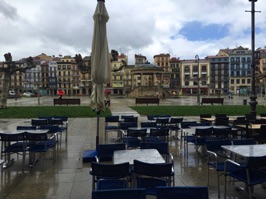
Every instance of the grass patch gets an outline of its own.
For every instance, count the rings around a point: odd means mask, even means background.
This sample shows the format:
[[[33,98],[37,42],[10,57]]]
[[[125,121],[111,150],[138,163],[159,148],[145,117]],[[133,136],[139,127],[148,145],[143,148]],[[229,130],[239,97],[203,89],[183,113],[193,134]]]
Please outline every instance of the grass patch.
[[[141,115],[161,115],[182,116],[199,116],[199,114],[212,114],[212,115],[220,113],[225,113],[229,116],[233,116],[249,114],[250,112],[250,106],[244,105],[231,105],[215,106],[209,105],[211,106],[207,106],[203,105],[205,106],[135,106],[129,107],[136,111]],[[257,106],[256,110],[258,115],[261,113],[266,113],[266,107],[262,106]]]
[[[14,106],[10,106],[5,109],[0,109],[0,118],[36,118],[39,116],[61,116],[65,115],[71,118],[97,117],[97,113],[90,108],[92,107],[80,106],[20,106],[22,107]],[[100,113],[100,117],[104,117],[112,114],[108,108],[107,107],[105,111]]]

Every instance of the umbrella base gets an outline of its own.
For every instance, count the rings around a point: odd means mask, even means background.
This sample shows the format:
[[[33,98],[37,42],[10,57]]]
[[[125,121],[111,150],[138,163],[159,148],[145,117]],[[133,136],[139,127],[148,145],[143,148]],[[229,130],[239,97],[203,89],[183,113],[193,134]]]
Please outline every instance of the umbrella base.
[[[89,163],[93,161],[96,161],[95,156],[97,155],[97,151],[95,150],[84,150],[83,153],[83,163]]]

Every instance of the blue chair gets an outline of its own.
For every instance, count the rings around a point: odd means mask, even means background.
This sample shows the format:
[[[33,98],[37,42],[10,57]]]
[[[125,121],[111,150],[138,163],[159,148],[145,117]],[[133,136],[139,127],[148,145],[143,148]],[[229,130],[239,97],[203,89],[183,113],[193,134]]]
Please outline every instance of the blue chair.
[[[155,122],[141,122],[140,125],[142,128],[157,128],[157,123]]]
[[[195,187],[190,186],[184,187],[186,186],[179,186],[175,187],[157,187],[157,199],[169,199],[174,198],[179,199],[177,198],[184,199],[207,199],[209,198],[208,193],[208,187],[199,187],[193,186]]]
[[[155,121],[156,119],[157,118],[161,116],[159,115],[147,115],[147,120],[150,121]]]
[[[146,199],[145,190],[146,189],[118,189],[116,190],[96,190],[92,191],[92,199]]]
[[[49,150],[53,150],[53,162],[55,162],[56,154],[56,149],[55,151],[56,143],[56,137],[54,136],[50,137],[49,138],[47,133],[30,133],[26,132],[25,134],[26,138],[29,142],[29,146],[27,150],[30,153],[37,153],[43,156],[44,160],[43,161],[43,168],[45,168],[45,155]],[[35,158],[34,160],[30,160],[31,164],[30,166],[33,166],[35,162]]]
[[[123,142],[126,144],[127,148],[136,148],[140,147],[141,141],[146,139],[147,133],[147,129],[145,128],[128,128],[126,132],[126,134],[123,139]]]
[[[175,185],[174,172],[172,163],[166,163],[154,164],[142,162],[143,161],[134,160],[133,170],[135,177],[137,188],[145,188],[146,190],[146,194],[149,195],[156,195],[156,187],[159,186],[171,186],[171,184]]]
[[[126,135],[128,128],[133,127],[133,128],[137,128],[138,126],[138,122],[120,122],[119,125],[119,131],[120,135],[119,136],[123,139],[124,136]]]
[[[64,124],[64,125],[65,126],[61,127],[63,131],[67,132],[66,133],[66,140],[68,136],[67,137],[68,133],[68,116],[63,116],[65,115],[61,116],[54,116],[53,119],[58,119],[63,120]]]
[[[170,131],[169,127],[164,127],[166,128],[151,128],[150,131],[149,136],[145,138],[145,142],[169,142],[169,131]]]
[[[231,134],[231,127],[216,127],[214,126],[213,128],[212,135],[214,139],[228,139],[230,134]]]
[[[118,135],[119,127],[119,116],[106,116],[105,119],[105,142],[109,141],[108,140],[108,133],[111,132],[116,132]]]
[[[48,125],[49,124],[49,120],[47,119],[32,119],[31,122],[32,127],[33,126],[37,126],[37,127],[45,125]]]
[[[181,127],[180,125],[182,121],[183,123],[183,119],[182,117],[180,118],[171,117],[168,125],[170,129],[170,133],[173,132],[175,132],[175,135],[173,136],[175,139],[179,139],[178,136],[178,131],[181,131]]]
[[[128,162],[127,163],[115,164],[104,164],[93,162],[91,164],[90,174],[93,176],[92,183],[92,189],[95,190],[95,188],[98,190],[111,189],[123,189],[128,187],[128,182],[130,178],[131,172],[130,166]],[[96,184],[97,184],[97,188],[96,188]]]
[[[110,161],[112,161],[113,157],[113,155],[114,151],[119,150],[124,150],[126,149],[125,144],[119,143],[117,144],[99,144],[96,146],[97,156],[95,157],[97,162]]]
[[[262,157],[256,157],[248,158],[246,164],[241,164],[229,159],[228,158],[225,162],[225,171],[224,169],[225,175],[225,185],[224,198],[226,198],[227,186],[227,177],[231,177],[228,179],[234,179],[239,181],[245,183],[248,188],[249,199],[253,198],[252,189],[254,185],[265,183],[266,181],[266,174],[265,170],[266,156]],[[234,165],[234,169],[230,169],[233,167]]]
[[[181,123],[181,137],[185,138],[184,139],[184,154],[186,154],[188,158],[188,145],[189,143],[193,143],[194,145],[195,141],[195,135],[189,135],[187,132],[185,136],[185,133],[186,129],[190,129],[189,128],[194,126],[198,126],[198,123],[195,121],[184,121],[182,122]]]
[[[35,126],[17,126],[16,129],[19,130],[35,130],[38,128]]]
[[[223,145],[232,145],[231,140],[227,139],[223,139],[219,140],[220,139],[216,139],[214,140],[206,140],[207,157],[208,173],[208,187],[209,185],[210,169],[214,169],[216,171],[217,177],[216,175],[217,180],[218,198],[220,198],[220,184],[219,177],[223,175],[224,173],[224,159],[226,156],[223,149],[222,148]]]
[[[2,158],[2,154],[4,154],[4,159],[7,164],[10,160],[11,153],[12,154],[22,155],[23,161],[23,162],[22,170],[24,170],[25,161],[25,157],[28,145],[28,143],[26,139],[25,133],[12,133],[8,134],[4,133],[0,133],[1,143],[1,160]]]
[[[198,152],[199,147],[204,146],[206,144],[206,140],[210,138],[211,138],[213,127],[199,127],[195,129],[195,143],[194,143],[196,147],[196,151]]]

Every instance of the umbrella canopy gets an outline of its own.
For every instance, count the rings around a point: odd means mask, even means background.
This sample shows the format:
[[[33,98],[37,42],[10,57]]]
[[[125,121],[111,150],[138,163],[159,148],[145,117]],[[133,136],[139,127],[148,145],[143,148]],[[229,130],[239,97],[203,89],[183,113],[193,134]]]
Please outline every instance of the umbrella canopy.
[[[92,46],[92,53],[91,57],[92,71],[91,71],[93,86],[93,91],[91,97],[91,106],[93,110],[99,112],[105,108],[104,97],[104,84],[111,82],[111,69],[109,53],[107,37],[106,24],[109,20],[109,16],[105,6],[104,0],[98,0],[97,6],[95,12],[93,16],[94,22],[94,28]]]

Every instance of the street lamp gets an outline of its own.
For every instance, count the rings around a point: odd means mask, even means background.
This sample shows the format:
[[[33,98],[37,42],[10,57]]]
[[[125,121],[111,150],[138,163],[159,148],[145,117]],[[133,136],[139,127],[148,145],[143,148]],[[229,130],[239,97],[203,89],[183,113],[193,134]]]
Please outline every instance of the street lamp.
[[[198,93],[197,94],[197,102],[200,106],[200,88],[199,81],[200,83],[199,78],[200,80],[199,75],[200,70],[199,67],[200,67],[199,64],[199,57],[197,54],[195,57],[195,61],[198,65],[198,69],[197,80]]]
[[[249,0],[250,3],[251,1],[251,11],[247,11],[250,12],[251,12],[251,55],[252,53],[251,68],[252,72],[251,77],[251,87],[250,102],[249,102],[251,110],[250,113],[254,116],[256,116],[256,110],[257,100],[256,102],[257,97],[255,89],[255,58],[254,54],[255,48],[255,11],[255,2],[257,2],[257,0]]]

